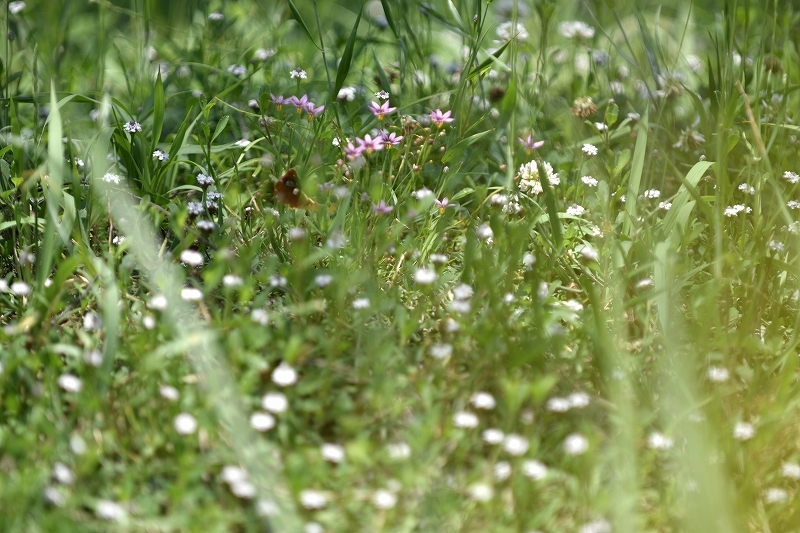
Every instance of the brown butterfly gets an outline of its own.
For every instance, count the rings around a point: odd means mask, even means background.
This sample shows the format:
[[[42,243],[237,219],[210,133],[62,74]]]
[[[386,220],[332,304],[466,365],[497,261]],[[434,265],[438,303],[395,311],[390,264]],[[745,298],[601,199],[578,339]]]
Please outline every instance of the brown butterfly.
[[[312,208],[318,204],[306,195],[300,189],[300,182],[297,173],[294,168],[290,168],[275,184],[275,198],[280,202],[293,208]]]

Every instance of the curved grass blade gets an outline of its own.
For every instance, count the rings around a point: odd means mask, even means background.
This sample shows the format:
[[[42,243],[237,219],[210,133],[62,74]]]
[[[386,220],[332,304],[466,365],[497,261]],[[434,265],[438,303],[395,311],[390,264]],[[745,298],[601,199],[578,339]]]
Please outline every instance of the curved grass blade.
[[[396,22],[395,22],[388,3],[386,0],[380,0],[383,8],[385,18],[389,27],[392,31],[396,38],[399,38]]]
[[[510,44],[511,41],[508,41],[498,49],[485,60],[477,66],[473,68],[467,76],[467,81],[468,81],[479,75],[481,75],[489,69],[494,63],[498,61],[500,57]]]
[[[164,120],[165,108],[165,98],[162,77],[159,69],[154,88],[153,118],[152,141],[151,151],[155,151],[160,140]]]
[[[353,56],[353,51],[359,25],[363,11],[363,6],[358,15],[357,18],[347,42],[337,70],[337,75],[333,93],[331,97],[336,99],[336,96],[343,85],[349,71]]]
[[[288,4],[293,16],[303,31],[308,37],[312,43],[317,49],[321,51],[321,49],[314,39],[308,27],[299,11],[296,6],[292,0],[288,0]]]
[[[637,218],[636,204],[640,188],[647,146],[647,134],[648,124],[647,113],[642,118],[639,127],[637,139],[634,150],[632,165],[628,183],[626,199],[626,216],[623,222],[623,234],[630,237],[633,229],[633,223]]]

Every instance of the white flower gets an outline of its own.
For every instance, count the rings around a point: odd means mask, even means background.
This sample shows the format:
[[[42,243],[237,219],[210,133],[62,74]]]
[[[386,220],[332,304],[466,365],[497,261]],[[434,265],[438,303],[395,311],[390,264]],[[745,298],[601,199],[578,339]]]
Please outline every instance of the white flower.
[[[141,124],[133,120],[132,120],[124,124],[123,128],[125,132],[133,134],[134,133],[141,132],[142,130]]]
[[[181,262],[191,266],[198,266],[202,265],[204,260],[203,256],[200,252],[190,249],[186,249],[181,252],[180,257]]]
[[[471,309],[471,305],[469,301],[463,300],[455,300],[450,303],[450,309],[455,312],[462,314],[469,313]]]
[[[737,422],[734,428],[733,434],[735,439],[742,441],[748,440],[754,437],[755,433],[755,429],[753,425],[745,422]]]
[[[433,191],[430,190],[424,187],[420,189],[413,192],[412,191],[412,196],[413,196],[418,200],[434,195]]]
[[[494,465],[493,471],[495,480],[499,481],[503,481],[509,478],[512,472],[511,464],[506,461],[500,461]]]
[[[667,211],[672,208],[672,203],[670,202],[661,202],[658,204],[658,208],[661,210],[663,210]]]
[[[162,162],[166,161],[170,158],[168,153],[163,151],[163,150],[158,149],[153,152],[152,157],[157,160]]]
[[[390,98],[390,94],[386,91],[385,90],[381,90],[381,91],[375,93],[375,97],[381,100],[387,100]]]
[[[784,250],[785,246],[784,244],[780,242],[775,240],[771,240],[768,244],[768,247],[772,250],[778,252],[780,252]]]
[[[376,490],[373,495],[372,500],[375,506],[381,509],[388,509],[392,508],[396,505],[397,501],[397,497],[394,493],[384,489]]]
[[[493,497],[494,493],[493,489],[490,485],[483,483],[474,483],[467,488],[468,493],[470,498],[476,501],[483,502],[489,501]]]
[[[247,139],[240,139],[234,143],[235,146],[240,147],[247,147],[250,143],[251,142]]]
[[[355,87],[349,86],[344,86],[340,88],[340,89],[337,95],[337,99],[349,101],[353,101],[357,95],[357,91]]]
[[[460,284],[453,289],[454,297],[458,300],[466,300],[472,297],[474,292],[472,287],[467,284]]]
[[[566,209],[566,214],[573,216],[578,216],[582,215],[585,211],[585,208],[577,204],[572,204],[571,206]]]
[[[202,291],[196,288],[189,287],[185,287],[181,289],[180,297],[185,301],[198,301],[202,300],[203,296]]]
[[[738,190],[739,190],[746,193],[751,195],[755,195],[755,189],[753,186],[749,186],[747,183],[743,183],[738,186]],[[800,176],[794,175],[797,176],[797,179],[800,179]]]
[[[790,171],[785,171],[783,175],[783,178],[787,180],[789,183],[794,184],[798,183],[799,180],[800,182],[800,175],[794,172]]]
[[[329,274],[320,274],[314,277],[314,281],[316,285],[320,287],[324,287],[330,284],[333,280],[333,276]]]
[[[493,231],[491,227],[487,224],[482,224],[476,229],[476,233],[478,237],[488,242],[491,242],[493,235]]]
[[[324,533],[324,529],[323,526],[316,522],[307,522],[304,526],[303,533]]]
[[[546,408],[548,411],[561,413],[569,410],[571,406],[569,400],[565,398],[557,397],[553,397],[548,400],[546,404]]]
[[[576,392],[569,395],[567,399],[568,399],[571,408],[583,408],[589,405],[590,401],[589,395],[584,392]]]
[[[648,447],[652,449],[659,450],[667,450],[672,448],[674,444],[674,440],[672,438],[665,435],[659,432],[652,432],[648,438]]]
[[[600,122],[595,122],[594,125],[599,132],[607,131],[608,130],[608,126],[604,123]]]
[[[655,189],[651,189],[644,191],[643,196],[646,198],[651,199],[655,199],[660,197],[661,193],[659,190]]]
[[[196,177],[197,184],[203,187],[208,187],[214,184],[214,179],[210,176],[204,173],[199,173]]]
[[[281,362],[274,370],[272,374],[272,381],[280,386],[289,386],[295,384],[298,378],[297,371],[285,362]]]
[[[271,275],[269,279],[269,283],[271,287],[285,287],[287,284],[287,279],[281,275],[276,273],[276,274]]]
[[[82,387],[82,383],[80,379],[76,376],[71,374],[61,374],[58,379],[57,382],[60,388],[61,388],[67,392],[72,392],[76,393],[81,391]]]
[[[325,507],[328,500],[326,494],[315,490],[307,489],[302,491],[299,496],[301,505],[307,509],[320,509]]]
[[[572,299],[563,302],[564,307],[565,307],[571,311],[575,312],[579,312],[583,310],[583,305],[576,300]]]
[[[585,154],[589,156],[593,156],[597,155],[598,151],[597,147],[589,143],[584,143],[582,150]]]
[[[520,166],[517,176],[519,179],[519,188],[522,192],[526,192],[530,194],[537,195],[543,192],[540,170],[535,160],[533,160]],[[560,180],[557,173],[554,173],[551,165],[547,162],[543,162],[544,174],[548,182],[552,185],[560,184]]]
[[[300,79],[306,79],[307,75],[306,71],[305,71],[298,67],[298,68],[291,71],[290,72],[290,78],[293,79],[297,78]]]
[[[800,465],[793,463],[783,463],[782,468],[782,475],[791,479],[800,479]]]
[[[210,13],[208,16],[208,20],[213,21],[220,21],[224,19],[226,17],[220,12],[215,12],[217,11]]]
[[[508,41],[515,38],[521,41],[528,40],[529,34],[525,28],[521,24],[508,21],[499,25],[497,32],[497,36],[504,41]]]
[[[598,182],[594,177],[590,176],[583,176],[581,179],[582,182],[589,187],[593,187],[597,186]]]
[[[66,499],[62,492],[58,488],[50,486],[46,486],[43,492],[44,497],[47,502],[58,507],[62,507],[66,504]]]
[[[234,484],[243,482],[247,481],[248,477],[247,472],[239,466],[231,465],[226,465],[221,472],[221,477],[224,482],[230,484]]]
[[[251,319],[255,322],[259,323],[263,326],[267,325],[268,321],[268,313],[263,309],[254,309],[251,313]]]
[[[274,49],[258,48],[254,53],[254,58],[260,61],[266,61],[275,56],[276,52]]]
[[[529,445],[528,440],[523,436],[516,434],[507,434],[503,440],[503,447],[505,451],[511,455],[520,456],[527,452]]]
[[[8,3],[8,12],[14,15],[17,14],[23,10],[26,6],[26,2],[22,1],[13,1]]]
[[[108,172],[110,173],[105,173],[103,177],[102,176],[102,180],[108,183],[110,183],[119,184],[121,179],[119,175],[114,173]]]
[[[239,276],[231,274],[228,274],[223,277],[222,283],[223,281],[223,286],[228,287],[232,287],[241,286],[243,283],[243,279]]]
[[[274,427],[276,422],[274,417],[270,414],[265,412],[256,412],[251,415],[250,420],[250,424],[252,428],[260,432],[268,431]]]
[[[612,533],[612,528],[611,524],[607,521],[603,519],[599,519],[585,524],[580,528],[579,533]]]
[[[178,433],[182,435],[186,435],[193,434],[197,429],[197,421],[191,414],[187,413],[181,413],[175,417],[174,421],[174,425],[175,429]]]
[[[470,398],[470,403],[477,409],[481,409],[490,410],[495,408],[496,402],[494,398],[491,394],[484,392],[475,392]]]
[[[522,465],[522,470],[524,475],[534,481],[540,480],[546,477],[548,470],[544,464],[536,460],[525,460]]]
[[[70,469],[64,464],[60,462],[56,462],[53,466],[52,473],[52,477],[59,483],[67,485],[71,485],[75,481],[75,476],[71,469]]]
[[[479,420],[477,416],[473,413],[466,411],[461,411],[454,414],[453,421],[455,426],[461,428],[474,428],[478,426]]]
[[[387,445],[387,453],[390,458],[398,460],[402,459],[406,459],[410,457],[411,453],[411,448],[407,443],[403,442],[398,442]]]
[[[435,264],[446,264],[448,263],[448,259],[447,255],[434,253],[429,256],[430,261]]]
[[[31,288],[27,283],[20,281],[16,281],[18,282],[13,282],[10,286],[10,291],[14,294],[18,296],[26,296],[30,294]]]
[[[227,72],[237,77],[242,77],[247,73],[247,69],[244,65],[232,64],[227,68]]]
[[[575,433],[568,436],[563,443],[564,451],[569,455],[580,455],[584,453],[588,450],[589,444],[588,439],[582,435],[577,433]]]
[[[84,361],[88,364],[92,366],[97,367],[101,366],[103,361],[103,355],[101,351],[97,350],[90,350],[84,353]]]
[[[83,438],[76,434],[71,436],[69,442],[70,449],[77,455],[82,455],[87,451],[87,446]]]
[[[367,297],[363,297],[357,299],[353,301],[352,306],[355,309],[365,309],[370,307],[370,301]]]
[[[767,503],[780,503],[786,501],[788,497],[788,495],[786,491],[782,489],[773,487],[768,489],[764,492],[764,498]]]
[[[564,37],[568,39],[585,39],[587,40],[593,38],[595,33],[595,29],[589,26],[584,21],[566,21],[559,24],[558,29],[559,33]]]
[[[247,499],[253,498],[256,494],[256,489],[254,485],[249,481],[245,480],[230,485],[231,492],[236,496],[240,498]]]
[[[126,518],[127,514],[124,508],[117,503],[107,500],[101,500],[97,502],[95,509],[96,515],[100,518],[112,521],[121,521]]]
[[[452,353],[452,345],[445,343],[439,343],[432,345],[429,349],[429,354],[433,357],[439,359],[443,359],[449,357]]]
[[[800,202],[799,202],[795,200],[791,200],[785,205],[791,209],[800,209]],[[734,207],[738,207],[740,206],[736,206]]]
[[[739,213],[746,210],[745,206],[741,204],[736,204],[738,205],[730,206],[726,207],[724,211],[724,215],[728,217],[732,217],[737,215]],[[797,208],[791,206],[792,201],[786,204],[791,208]],[[797,203],[797,207],[800,207],[800,203]]]
[[[174,387],[167,385],[162,385],[159,389],[159,394],[165,399],[169,401],[177,401],[180,396],[179,391]]]
[[[270,412],[277,414],[285,412],[288,408],[288,401],[285,395],[279,392],[269,392],[262,397],[261,404],[264,409]]]
[[[334,463],[340,463],[345,457],[345,451],[343,447],[337,444],[329,443],[324,443],[321,447],[321,454],[323,458],[327,461]]]
[[[436,281],[438,276],[435,270],[427,268],[420,268],[415,271],[413,277],[415,282],[422,285],[427,285],[431,284]]]
[[[708,369],[707,373],[707,377],[710,381],[717,382],[723,382],[729,380],[729,372],[726,368],[720,367],[713,367],[713,366]]]
[[[492,445],[496,445],[501,443],[504,438],[504,434],[502,430],[494,428],[483,430],[482,434],[482,438],[485,443]]]

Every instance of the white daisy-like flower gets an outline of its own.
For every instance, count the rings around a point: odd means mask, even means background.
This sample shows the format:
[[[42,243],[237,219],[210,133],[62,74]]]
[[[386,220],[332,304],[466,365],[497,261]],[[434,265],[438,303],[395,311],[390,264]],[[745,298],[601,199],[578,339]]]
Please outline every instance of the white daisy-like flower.
[[[274,383],[280,386],[290,386],[296,383],[298,378],[297,371],[286,362],[282,362],[273,370],[271,378]]]
[[[277,52],[273,49],[257,48],[254,53],[254,58],[260,61],[266,61],[275,56]]]
[[[83,358],[86,363],[92,366],[97,367],[101,367],[103,360],[103,353],[99,350],[90,350],[85,352]]]
[[[267,411],[277,414],[285,412],[288,408],[288,400],[286,396],[279,392],[269,392],[262,397],[261,404],[263,408]]]
[[[190,249],[186,249],[181,252],[180,257],[181,262],[188,265],[193,266],[199,266],[203,264],[204,260],[203,255],[199,252],[195,250]]]
[[[334,463],[340,463],[345,457],[345,452],[344,448],[340,445],[332,443],[324,443],[321,447],[320,451],[323,458],[327,461]]]
[[[178,389],[172,386],[168,385],[163,385],[159,387],[159,393],[161,397],[169,401],[173,401],[173,402],[178,400],[180,396]]]
[[[524,475],[534,481],[537,481],[543,479],[547,476],[548,470],[546,466],[541,462],[537,460],[525,460],[522,465],[522,471]]]
[[[429,349],[429,354],[433,357],[437,359],[443,359],[449,357],[452,353],[453,349],[451,344],[445,343],[438,343],[433,345]]]
[[[502,443],[504,438],[504,434],[502,430],[495,428],[491,428],[483,431],[481,435],[484,442],[491,445],[496,445]]]
[[[559,24],[558,29],[559,33],[564,37],[568,39],[583,39],[588,40],[593,38],[595,34],[595,29],[582,21],[566,21]]]
[[[674,444],[674,440],[672,438],[665,435],[659,432],[652,432],[648,438],[648,447],[652,449],[659,450],[668,450],[672,448]]]
[[[256,494],[256,489],[254,485],[249,481],[244,481],[236,483],[230,485],[231,492],[236,496],[243,499],[252,499]]]
[[[573,433],[566,438],[563,444],[564,451],[569,455],[580,455],[586,452],[590,446],[587,438],[581,434]]]
[[[30,286],[26,283],[22,281],[13,282],[10,286],[10,292],[15,295],[20,296],[26,296],[30,294],[31,290]]]
[[[69,444],[71,451],[77,455],[83,455],[87,450],[87,446],[85,440],[79,435],[75,434],[70,437]]]
[[[476,501],[483,502],[490,501],[494,494],[493,488],[490,485],[483,483],[475,483],[466,488],[470,498]]]
[[[503,449],[511,455],[520,456],[527,452],[529,445],[528,440],[523,436],[516,434],[507,434],[503,440]]]
[[[753,425],[745,422],[737,422],[734,428],[733,434],[734,438],[741,441],[745,441],[750,439],[755,436],[755,429]]]
[[[372,500],[373,504],[377,507],[381,509],[388,509],[392,508],[396,505],[397,501],[397,496],[393,492],[383,489],[379,489],[373,493]]]
[[[429,197],[434,195],[433,191],[430,190],[424,187],[420,189],[413,192],[412,191],[412,196],[416,198],[418,200],[420,200],[424,198]]]
[[[479,422],[478,416],[471,412],[465,411],[461,411],[454,414],[453,421],[455,426],[461,428],[474,428],[478,426]]]
[[[118,522],[124,520],[127,516],[127,512],[122,506],[115,502],[107,500],[100,500],[96,503],[95,512],[99,518],[111,521],[116,521]]]
[[[512,468],[510,463],[506,461],[500,461],[494,465],[493,472],[495,480],[500,482],[504,481],[509,478],[512,472]]]
[[[299,496],[301,505],[307,509],[322,509],[327,505],[328,499],[326,495],[322,492],[310,489],[302,490]]]
[[[58,488],[51,486],[47,486],[43,491],[43,495],[45,499],[48,503],[58,507],[63,507],[66,502],[66,498],[62,492]]]
[[[583,147],[582,148],[583,153],[589,156],[593,156],[597,155],[598,151],[597,147],[589,143],[584,143]]]
[[[508,41],[514,38],[521,41],[527,40],[529,36],[528,32],[521,24],[508,21],[499,25],[496,31],[498,37],[503,41]]]
[[[158,149],[153,152],[152,157],[157,160],[161,162],[167,161],[169,158],[169,154],[162,150]]]
[[[133,120],[125,123],[123,127],[124,131],[131,134],[141,132],[142,130],[141,124]]]
[[[276,421],[274,417],[270,413],[264,412],[255,412],[250,417],[250,426],[257,431],[264,432],[269,430],[275,427]]]
[[[422,285],[427,285],[431,284],[435,282],[438,276],[435,270],[427,268],[418,268],[414,273],[413,277],[415,282]]]
[[[175,431],[182,435],[189,435],[195,433],[198,425],[195,417],[188,413],[181,413],[175,417],[174,422]]]
[[[477,409],[481,409],[488,410],[494,409],[496,405],[496,401],[492,395],[486,392],[477,392],[471,395],[470,399],[470,403]]]
[[[293,79],[306,79],[307,77],[307,72],[302,69],[298,67],[298,68],[295,69],[290,71],[290,78]]]
[[[479,238],[488,242],[491,242],[493,235],[493,231],[491,227],[487,224],[482,224],[476,228],[476,233]]]
[[[72,374],[61,374],[58,379],[57,382],[60,388],[67,392],[71,392],[76,393],[80,392],[82,388],[82,381],[76,376]]]
[[[667,211],[672,208],[672,203],[670,202],[660,202],[658,205],[658,209],[662,210]]]
[[[786,204],[790,209],[797,210],[795,209],[800,209],[800,202],[795,200],[791,200]],[[740,206],[736,206],[734,207],[738,207]]]

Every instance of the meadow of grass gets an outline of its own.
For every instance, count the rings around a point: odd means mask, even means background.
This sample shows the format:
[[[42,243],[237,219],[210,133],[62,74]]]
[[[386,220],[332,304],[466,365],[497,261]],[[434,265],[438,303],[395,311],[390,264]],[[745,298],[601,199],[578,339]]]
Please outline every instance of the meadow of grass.
[[[800,112],[800,13],[783,3],[728,0],[708,3],[523,0],[223,1],[117,1],[27,0],[2,3],[7,35],[0,68],[0,532],[96,531],[452,532],[800,532],[800,386],[797,382],[800,219]]]

